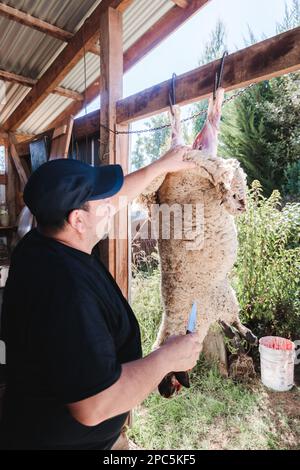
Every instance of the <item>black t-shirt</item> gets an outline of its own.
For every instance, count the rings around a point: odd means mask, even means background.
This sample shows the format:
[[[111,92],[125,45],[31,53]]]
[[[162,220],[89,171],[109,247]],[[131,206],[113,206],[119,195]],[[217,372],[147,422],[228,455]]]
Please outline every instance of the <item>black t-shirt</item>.
[[[82,425],[73,418],[67,409],[66,404],[85,399],[107,389],[119,379],[121,372],[121,364],[141,358],[142,354],[139,327],[133,312],[111,275],[95,255],[90,255],[44,236],[34,229],[21,240],[14,251],[3,300],[1,337],[6,342],[7,372],[7,392],[5,398],[3,425],[5,446],[9,448],[54,449],[109,449],[117,439],[127,414],[123,414],[91,427]]]

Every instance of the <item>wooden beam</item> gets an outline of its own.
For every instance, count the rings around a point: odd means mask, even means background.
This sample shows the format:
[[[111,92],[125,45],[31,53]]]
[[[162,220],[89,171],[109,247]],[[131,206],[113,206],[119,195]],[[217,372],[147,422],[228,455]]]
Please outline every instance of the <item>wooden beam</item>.
[[[20,85],[32,88],[34,87],[38,80],[27,77],[10,72],[0,69],[0,79],[4,81],[20,84]],[[83,95],[73,90],[67,89],[58,85],[53,91],[53,93],[61,95],[76,101],[83,101]]]
[[[173,2],[174,3],[181,8],[185,8],[187,7],[189,3],[188,0],[172,0]]]
[[[15,110],[2,125],[5,129],[14,130],[18,128],[21,123],[25,121],[28,117],[61,82],[64,78],[74,67],[79,60],[83,57],[85,49],[90,45],[95,43],[100,30],[100,22],[102,15],[106,12],[108,7],[117,8],[122,2],[122,0],[102,0],[98,6],[54,61]]]
[[[8,135],[7,132],[2,129],[0,129],[0,139],[6,139],[4,140],[8,139]]]
[[[120,13],[124,13],[126,9],[128,9],[131,5],[132,4],[134,3],[134,0],[123,0],[123,2],[119,5],[117,9]]]
[[[7,174],[0,174],[0,185],[6,185],[7,183]]]
[[[258,43],[228,56],[225,62],[222,86],[228,91],[246,86],[251,83],[258,82],[292,72],[300,69],[300,27],[294,29]],[[117,103],[117,123],[126,123],[165,111],[169,108],[169,98],[170,80],[168,80],[122,100]],[[178,104],[184,105],[207,97],[212,93],[215,74],[220,64],[218,60],[176,77],[176,100]]]
[[[72,39],[74,35],[73,33],[60,28],[43,20],[33,16],[27,13],[0,2],[0,15],[18,23],[31,28],[39,31],[45,34],[55,38],[64,42],[68,42]],[[99,55],[100,51],[96,45],[91,44],[89,48],[89,52]]]
[[[74,35],[70,32],[66,31],[40,19],[22,11],[5,4],[4,5],[1,1],[0,6],[0,15],[26,26],[33,28],[41,32],[52,36],[62,41],[69,41]]]
[[[101,100],[100,121],[100,126],[115,128],[116,118],[116,102],[122,97],[123,89],[123,75],[122,28],[122,14],[114,9],[110,8],[102,15],[100,22],[100,39],[102,82]],[[113,233],[111,233],[109,239],[101,242],[101,248],[102,258],[125,296],[128,297],[128,222],[127,208],[122,210],[115,216],[113,226]],[[101,127],[100,140],[100,162],[107,164],[113,164],[117,163],[121,164],[125,172],[127,168],[128,152],[124,148],[121,154],[120,144],[112,133],[107,132],[105,128]],[[120,238],[120,232],[121,228],[126,237]]]
[[[123,60],[124,66],[123,71],[126,72],[142,59],[148,53],[177,29],[181,25],[190,18],[211,0],[190,0],[188,8],[184,9],[175,6],[172,8],[161,18],[140,38],[124,53]],[[75,116],[83,107],[82,103],[71,103],[48,127],[48,129],[54,128],[62,122],[65,118],[71,114]],[[91,102],[100,94],[101,88],[101,78],[100,76],[86,89],[86,102],[87,104]]]
[[[227,91],[243,87],[247,85],[295,71],[300,70],[300,27],[294,29],[251,46],[228,56],[225,63],[223,85]],[[167,81],[117,102],[117,123],[127,122],[142,118],[148,115],[158,113],[168,108],[168,94],[170,81]],[[176,96],[178,104],[185,104],[206,98],[211,94],[213,85],[213,77],[220,64],[219,59],[177,77]],[[74,127],[74,136],[79,138],[99,132],[99,109],[83,117],[75,120]],[[25,147],[22,153],[26,153]],[[51,132],[50,128],[47,132]]]

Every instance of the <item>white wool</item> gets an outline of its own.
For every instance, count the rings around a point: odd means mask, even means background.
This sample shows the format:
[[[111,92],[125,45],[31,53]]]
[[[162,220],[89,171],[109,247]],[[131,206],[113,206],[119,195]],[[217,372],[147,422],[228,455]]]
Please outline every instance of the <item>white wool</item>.
[[[238,244],[234,216],[239,213],[246,196],[246,177],[237,160],[217,157],[207,157],[197,150],[192,150],[187,153],[187,158],[195,161],[198,166],[194,169],[170,173],[156,180],[140,199],[146,205],[156,202],[163,204],[192,204],[195,213],[197,204],[203,204],[204,214],[204,223],[197,232],[192,230],[182,239],[164,239],[158,236],[158,246],[161,263],[161,289],[164,312],[158,336],[154,348],[163,343],[168,336],[176,334],[185,334],[190,310],[195,300],[198,306],[198,319],[197,328],[202,342],[211,325],[220,319],[230,324],[234,323],[242,328],[238,315],[239,307],[235,293],[230,284],[229,275],[236,260]],[[170,222],[172,228],[173,223],[172,218]]]

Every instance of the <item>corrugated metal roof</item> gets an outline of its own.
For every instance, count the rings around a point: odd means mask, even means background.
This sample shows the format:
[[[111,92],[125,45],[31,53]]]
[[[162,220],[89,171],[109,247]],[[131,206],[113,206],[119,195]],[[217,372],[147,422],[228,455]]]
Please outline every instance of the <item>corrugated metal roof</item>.
[[[64,47],[64,43],[52,37],[4,18],[0,17],[0,29],[1,33],[0,50],[0,68],[22,75],[33,78],[39,78],[45,71]],[[3,2],[66,30],[76,32],[89,14],[94,10],[101,0],[4,0]],[[163,15],[175,5],[171,0],[135,0],[131,6],[123,13],[123,47],[125,51],[155,23]],[[18,132],[36,133],[40,132],[48,125],[70,104],[71,100],[57,95],[50,95],[33,113],[22,125]],[[6,84],[7,92],[6,103],[1,111],[0,122],[4,122],[22,100],[29,90],[28,88],[14,84]],[[81,93],[85,90],[84,69],[84,59],[78,62],[61,83],[61,86]],[[87,87],[100,75],[100,57],[90,53],[86,53]]]
[[[81,93],[85,90],[84,65],[84,58],[82,58],[71,71],[64,79],[61,83],[61,87],[62,86],[69,89],[75,90]],[[100,74],[100,57],[95,55],[91,53],[86,53],[86,82],[87,88]]]
[[[1,121],[5,121],[11,113],[15,110],[18,105],[24,98],[29,91],[29,87],[24,87],[17,84],[10,83],[8,82],[4,82],[0,80],[1,94],[1,106],[0,111]]]
[[[45,100],[26,120],[23,124],[20,132],[32,134],[38,133],[40,129],[46,128],[52,121],[56,117],[72,102],[72,100],[58,95],[52,95],[48,96]]]
[[[125,51],[157,21],[168,11],[175,5],[171,0],[136,0],[124,13],[123,18],[123,47]]]

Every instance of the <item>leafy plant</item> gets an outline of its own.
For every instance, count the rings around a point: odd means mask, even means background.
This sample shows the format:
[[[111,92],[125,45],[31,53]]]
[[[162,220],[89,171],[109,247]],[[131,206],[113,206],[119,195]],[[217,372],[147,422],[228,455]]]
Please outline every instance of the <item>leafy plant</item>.
[[[233,279],[241,307],[241,318],[260,336],[270,334],[276,334],[294,338],[300,335],[300,257],[299,238],[300,216],[300,204],[288,204],[280,211],[281,197],[279,191],[274,191],[268,199],[263,196],[261,183],[254,181],[249,192],[248,205],[248,211],[238,220],[239,248],[238,260],[236,264]]]

